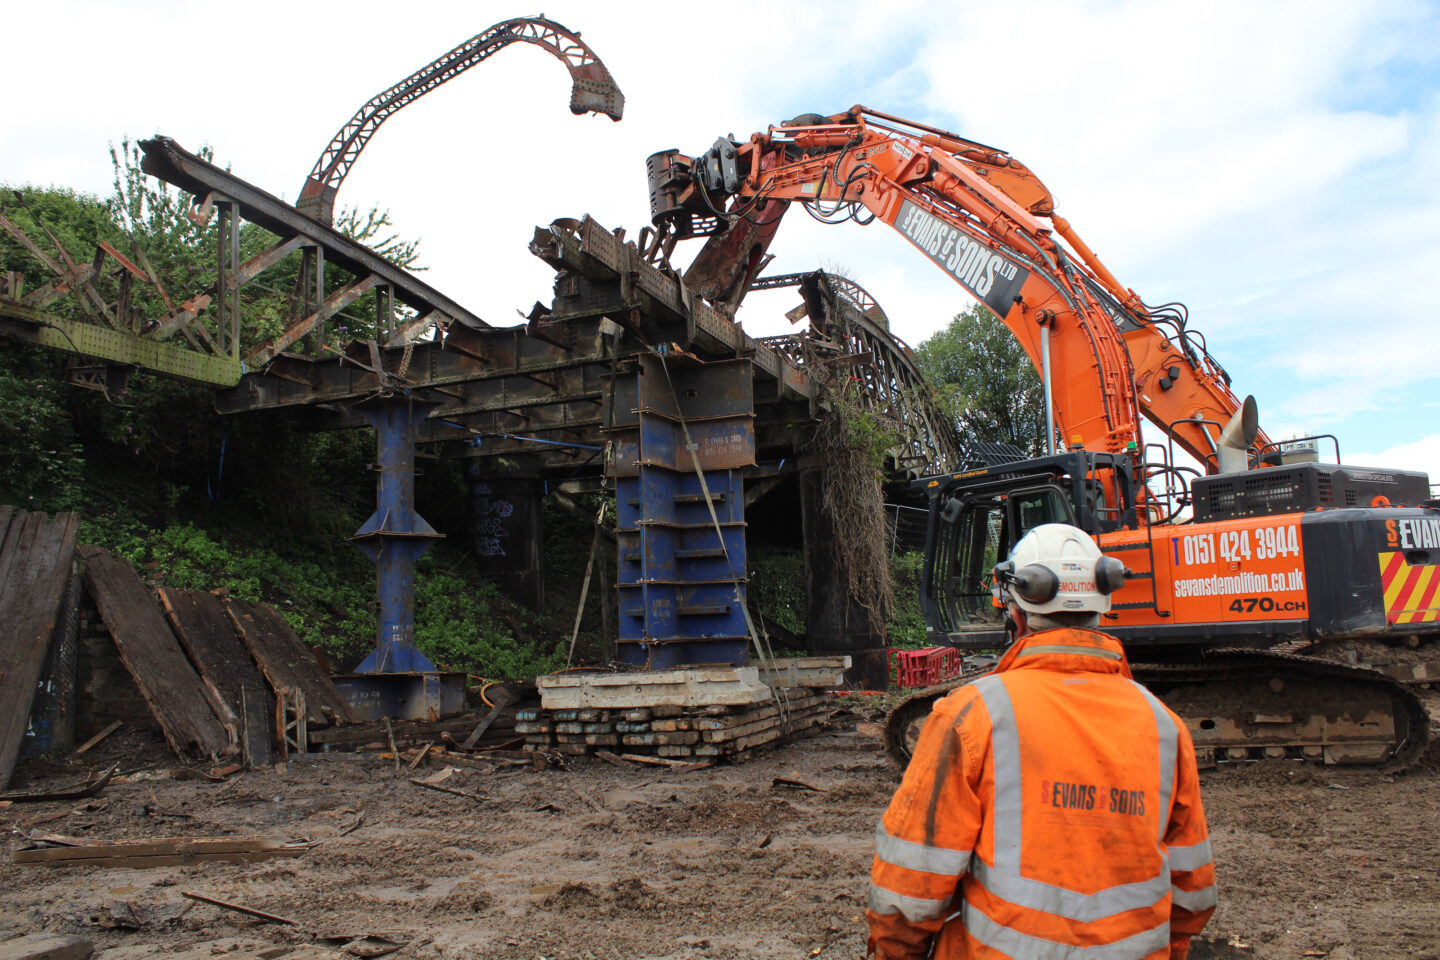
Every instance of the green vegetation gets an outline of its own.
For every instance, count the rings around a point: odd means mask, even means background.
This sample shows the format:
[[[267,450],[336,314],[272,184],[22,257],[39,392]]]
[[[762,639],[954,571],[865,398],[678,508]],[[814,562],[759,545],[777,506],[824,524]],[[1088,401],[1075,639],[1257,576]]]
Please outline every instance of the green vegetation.
[[[806,600],[803,553],[798,547],[758,546],[750,550],[748,559],[751,572],[748,594],[753,605],[768,620],[794,633],[802,635],[806,632]]]
[[[894,603],[890,618],[887,623],[888,645],[895,648],[916,649],[933,645],[927,637],[925,620],[919,597],[924,557],[922,552],[908,552],[891,556],[890,574]]]
[[[32,509],[51,511],[65,508],[80,501],[83,486],[84,449],[77,441],[64,401],[63,390],[51,376],[36,375],[33,351],[15,351],[25,355],[15,367],[0,365],[0,449],[6,452],[0,459],[0,501]]]
[[[1016,445],[1029,456],[1040,456],[1044,450],[1045,421],[1042,383],[1033,363],[1007,327],[985,306],[977,304],[957,315],[947,327],[921,343],[915,351],[916,363],[961,434],[985,441]]]
[[[803,554],[799,547],[764,546],[753,550],[750,557],[751,577],[750,589],[752,600],[766,619],[802,636],[806,630],[806,603]],[[929,646],[919,596],[920,581],[923,568],[923,554],[915,551],[891,555],[889,562],[889,578],[894,601],[886,626],[887,646],[908,649],[915,649]]]

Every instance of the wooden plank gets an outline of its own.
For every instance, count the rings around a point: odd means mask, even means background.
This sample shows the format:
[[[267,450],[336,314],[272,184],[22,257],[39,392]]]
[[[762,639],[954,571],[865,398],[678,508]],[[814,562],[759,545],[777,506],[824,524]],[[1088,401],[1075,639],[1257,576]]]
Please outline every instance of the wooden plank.
[[[674,766],[684,761],[674,761],[655,756],[632,754],[619,754],[620,759],[644,765],[661,766]]]
[[[739,739],[764,730],[781,727],[781,720],[777,717],[772,717],[728,728],[704,731],[703,735],[705,742],[718,743]]]
[[[159,592],[164,609],[181,643],[204,678],[214,686],[242,727],[239,738],[250,766],[260,768],[272,765],[276,736],[272,719],[275,713],[274,694],[248,651],[241,641],[221,599],[207,592],[162,588]]]
[[[42,863],[106,862],[121,859],[158,863],[159,859],[192,862],[243,855],[253,859],[274,856],[298,856],[310,849],[310,844],[276,837],[200,837],[196,838],[164,838],[135,842],[83,842],[69,845],[17,850],[11,856],[15,864]]]
[[[62,596],[73,565],[78,519],[74,514],[58,514],[53,520],[43,513],[31,513],[6,507],[0,524],[0,620],[5,629],[0,635],[0,791],[8,786],[26,730],[36,690],[57,619]]]
[[[241,638],[273,690],[277,691],[286,687],[298,687],[303,693],[308,723],[356,722],[353,712],[315,657],[278,613],[267,605],[245,601],[231,600],[226,609],[239,630]]]
[[[467,791],[442,786],[438,783],[425,780],[412,778],[408,781],[419,787],[476,801],[491,802],[497,798],[490,797]]]
[[[76,755],[80,755],[85,753],[118,729],[123,725],[123,721],[117,720],[111,723],[82,744],[75,751]]]
[[[41,802],[81,799],[96,795],[106,787],[119,768],[117,763],[97,777],[92,778],[84,783],[68,789],[36,793],[12,794],[0,794],[0,802],[16,803]]]
[[[716,756],[741,752],[779,739],[781,735],[780,729],[770,729],[731,741],[722,743],[705,743],[697,745],[694,749],[695,754],[703,756]]]
[[[463,744],[466,749],[473,748],[498,717],[503,709],[503,705],[497,702],[487,714],[467,737]]]
[[[696,744],[702,738],[699,731],[679,731],[672,732],[629,734],[621,735],[621,742],[627,746],[680,745]]]
[[[144,584],[128,562],[103,551],[86,561],[85,584],[116,644],[122,662],[132,676],[175,753],[204,759],[234,752],[237,748],[206,692],[202,680],[186,656],[148,587]]]
[[[161,867],[189,866],[217,862],[242,864],[259,862],[271,859],[300,856],[304,850],[269,850],[265,851],[222,853],[162,855],[137,857],[129,857],[107,854],[90,858],[79,858],[45,861],[35,861],[35,864],[54,867],[71,866],[90,866],[123,869],[145,869]]]
[[[86,960],[93,955],[93,943],[84,937],[49,934],[32,934],[14,939],[8,939],[0,944],[0,960]]]
[[[772,701],[765,705],[757,708],[721,716],[707,716],[695,720],[695,728],[703,730],[724,730],[751,723],[767,718],[783,716],[779,705]],[[787,700],[783,715],[792,717],[800,713],[806,712],[823,703],[823,697],[795,697]]]

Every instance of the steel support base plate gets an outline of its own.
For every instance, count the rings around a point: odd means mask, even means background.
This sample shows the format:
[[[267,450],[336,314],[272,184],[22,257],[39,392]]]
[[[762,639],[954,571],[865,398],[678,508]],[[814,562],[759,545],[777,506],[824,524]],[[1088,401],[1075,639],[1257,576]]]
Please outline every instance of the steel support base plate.
[[[336,687],[362,722],[379,720],[385,717],[408,720],[432,721],[464,712],[466,673],[415,672],[411,673],[372,673],[341,675],[333,678]]]

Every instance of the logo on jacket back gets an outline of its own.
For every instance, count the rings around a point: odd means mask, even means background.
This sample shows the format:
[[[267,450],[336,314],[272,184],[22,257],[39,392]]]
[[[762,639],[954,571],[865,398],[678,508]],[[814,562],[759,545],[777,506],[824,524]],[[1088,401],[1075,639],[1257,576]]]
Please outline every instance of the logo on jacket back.
[[[1029,271],[906,199],[895,223],[900,232],[999,316],[1003,318],[1013,305],[1013,299],[1028,278]]]
[[[1145,816],[1145,791],[1114,787],[1107,789],[1091,784],[1047,780],[1043,780],[1040,797],[1042,805],[1057,809],[1094,811],[1098,801],[1105,812],[1134,816]]]

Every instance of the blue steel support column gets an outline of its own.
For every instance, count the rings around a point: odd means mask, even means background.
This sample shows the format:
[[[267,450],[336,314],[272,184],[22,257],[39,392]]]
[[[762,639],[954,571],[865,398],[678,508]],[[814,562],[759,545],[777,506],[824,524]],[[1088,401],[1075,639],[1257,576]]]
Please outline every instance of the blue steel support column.
[[[747,587],[743,469],[755,463],[753,372],[749,360],[700,363],[681,354],[643,356],[635,373],[615,383],[607,471],[614,480],[617,501],[618,593],[620,609],[619,660],[643,669],[671,669],[693,664],[747,664],[749,641],[743,608]],[[696,461],[705,478],[703,487],[696,472]],[[686,436],[695,446],[694,458],[686,445]]]
[[[438,669],[414,647],[414,562],[441,536],[414,509],[414,428],[427,417],[432,405],[403,398],[384,398],[356,408],[377,431],[377,509],[352,538],[376,565],[379,600],[379,616],[376,648],[356,669],[357,673],[431,673]]]

